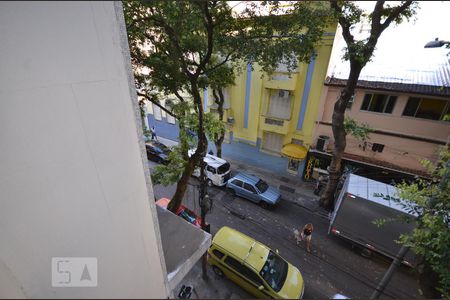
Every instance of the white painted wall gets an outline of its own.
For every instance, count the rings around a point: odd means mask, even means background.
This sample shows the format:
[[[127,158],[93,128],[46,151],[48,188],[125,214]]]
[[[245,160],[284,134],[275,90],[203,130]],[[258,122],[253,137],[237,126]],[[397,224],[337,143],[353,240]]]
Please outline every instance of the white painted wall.
[[[139,114],[131,99],[136,99],[129,84],[128,62],[122,52],[126,43],[120,2],[75,2],[0,2],[0,256],[0,297],[14,296],[33,298],[80,298],[91,297],[114,298],[164,298],[168,296],[165,266],[161,251],[159,231],[153,199],[153,192],[149,181],[141,134]],[[96,257],[98,261],[98,287],[80,288],[57,288],[51,286],[51,258],[66,257]]]

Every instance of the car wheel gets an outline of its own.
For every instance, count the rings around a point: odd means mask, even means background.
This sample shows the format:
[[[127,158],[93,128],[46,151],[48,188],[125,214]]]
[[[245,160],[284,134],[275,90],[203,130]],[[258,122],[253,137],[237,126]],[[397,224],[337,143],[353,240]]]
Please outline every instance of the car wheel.
[[[212,266],[213,272],[219,277],[224,277],[224,273],[223,272],[220,268],[216,266]]]
[[[208,187],[213,187],[213,182],[209,179],[208,178],[207,183]]]
[[[269,207],[270,207],[268,203],[264,201],[260,201],[260,206],[264,209],[269,209]]]

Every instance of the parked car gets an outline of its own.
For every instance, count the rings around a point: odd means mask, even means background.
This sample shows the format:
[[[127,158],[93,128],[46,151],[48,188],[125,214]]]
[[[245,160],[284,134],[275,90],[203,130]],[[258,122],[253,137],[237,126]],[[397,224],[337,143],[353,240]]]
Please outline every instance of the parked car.
[[[278,204],[281,198],[280,192],[274,187],[270,186],[263,180],[256,176],[243,173],[240,173],[228,180],[226,187],[231,190],[234,195],[240,196],[259,204],[266,209],[273,207]]]
[[[171,151],[169,148],[160,142],[153,140],[151,140],[145,143],[146,147],[147,157],[148,159],[156,162],[159,163],[167,164],[168,162],[168,157]]]
[[[226,160],[210,154],[206,154],[204,158],[204,162],[206,163],[205,172],[207,179],[207,183],[209,187],[214,185],[219,186],[225,186],[231,175],[230,164]],[[196,168],[191,176],[197,177],[201,176],[200,175],[200,168]],[[191,156],[196,150],[189,150],[188,155]]]
[[[186,221],[199,228],[201,228],[201,217],[197,216],[194,212],[182,205],[181,204],[176,213],[176,214],[186,220]],[[167,209],[167,207],[170,201],[171,200],[166,198],[162,198],[157,201],[156,200],[156,205],[160,206],[162,208]]]
[[[294,266],[286,261],[279,255],[277,249],[275,252],[263,244],[244,234],[229,227],[224,226],[216,234],[208,251],[208,261],[212,266],[214,272],[219,276],[225,276],[256,297],[261,298],[290,299],[298,299],[303,297],[304,289],[304,280],[299,270]]]

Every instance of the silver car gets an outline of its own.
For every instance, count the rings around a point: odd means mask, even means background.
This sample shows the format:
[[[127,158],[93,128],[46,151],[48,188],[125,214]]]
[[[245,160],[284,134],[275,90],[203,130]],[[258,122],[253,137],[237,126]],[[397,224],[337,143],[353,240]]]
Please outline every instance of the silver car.
[[[279,203],[281,196],[280,192],[275,188],[269,185],[264,181],[258,177],[253,175],[249,175],[244,173],[239,173],[239,174],[229,179],[227,183],[226,187],[231,190],[234,195],[240,196],[256,203],[260,204],[263,208],[267,209],[273,207]]]

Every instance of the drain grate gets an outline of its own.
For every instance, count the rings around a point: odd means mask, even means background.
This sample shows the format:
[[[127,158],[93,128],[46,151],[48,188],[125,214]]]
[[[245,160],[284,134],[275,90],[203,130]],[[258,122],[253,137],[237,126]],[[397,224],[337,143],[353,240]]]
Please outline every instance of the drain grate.
[[[281,181],[285,183],[289,183],[290,179],[283,176],[280,178]]]
[[[289,187],[284,185],[280,185],[279,188],[281,190],[291,193],[295,193],[295,189]]]

